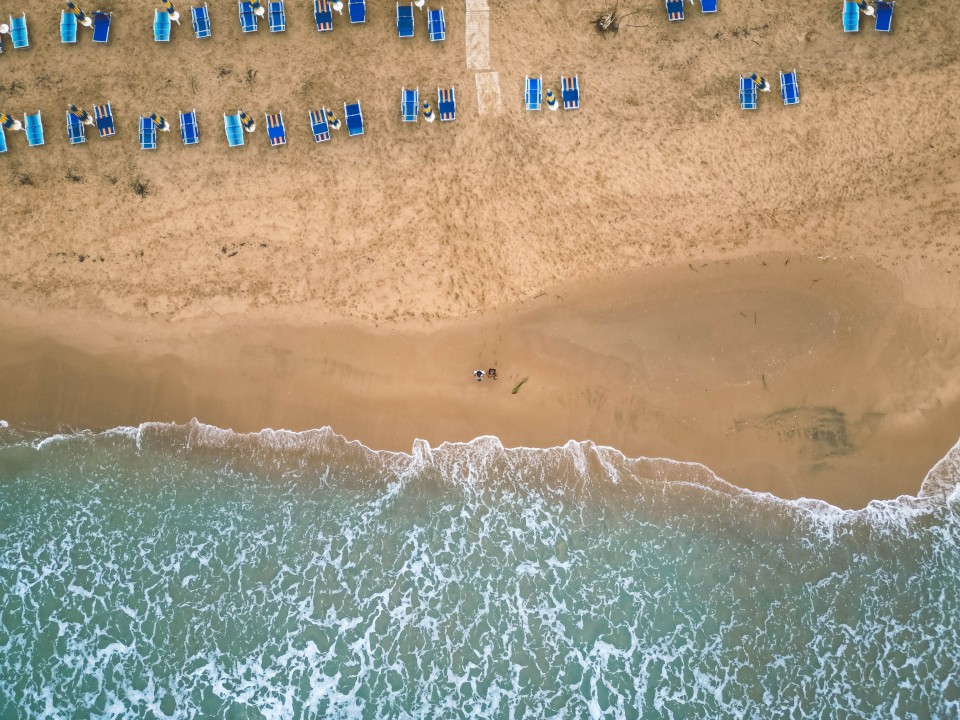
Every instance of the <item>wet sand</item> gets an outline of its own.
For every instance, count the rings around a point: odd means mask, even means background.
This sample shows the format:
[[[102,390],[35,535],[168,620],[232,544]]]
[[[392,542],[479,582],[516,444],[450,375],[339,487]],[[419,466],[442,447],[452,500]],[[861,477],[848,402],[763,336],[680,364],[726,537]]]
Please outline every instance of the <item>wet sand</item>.
[[[954,363],[960,352],[955,316],[908,301],[893,275],[860,262],[772,254],[760,258],[649,270],[610,281],[557,287],[536,298],[464,320],[375,329],[330,318],[318,321],[316,307],[176,322],[58,314],[52,323],[29,311],[15,311],[0,340],[0,417],[19,427],[100,429],[149,421],[201,421],[245,432],[269,427],[299,430],[330,425],[336,432],[374,448],[409,451],[415,437],[436,444],[494,434],[509,446],[554,446],[574,438],[614,446],[629,456],[661,456],[704,463],[731,483],[788,497],[817,497],[843,507],[860,507],[871,499],[916,493],[926,471],[956,442],[960,427],[960,381]],[[499,380],[473,381],[472,370],[497,367]],[[511,391],[521,378],[529,378],[514,395]]]

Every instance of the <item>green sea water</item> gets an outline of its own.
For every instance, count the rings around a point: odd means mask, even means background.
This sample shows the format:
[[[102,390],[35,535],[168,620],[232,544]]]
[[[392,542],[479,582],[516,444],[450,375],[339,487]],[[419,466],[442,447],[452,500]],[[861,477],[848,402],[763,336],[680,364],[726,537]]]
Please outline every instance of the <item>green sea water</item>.
[[[873,504],[861,512],[842,512],[820,502],[790,502],[739,490],[697,465],[625,457],[585,442],[547,450],[505,449],[493,438],[435,448],[417,442],[411,454],[376,453],[324,430],[244,436],[194,423],[49,437],[0,429],[0,718],[940,718],[960,718],[960,445],[929,473],[920,498]]]

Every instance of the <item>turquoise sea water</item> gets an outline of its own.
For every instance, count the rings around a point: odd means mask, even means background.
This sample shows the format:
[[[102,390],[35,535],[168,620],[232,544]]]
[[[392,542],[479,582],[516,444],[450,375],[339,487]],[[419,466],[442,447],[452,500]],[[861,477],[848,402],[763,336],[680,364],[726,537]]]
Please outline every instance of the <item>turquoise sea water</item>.
[[[242,436],[194,423],[50,437],[0,429],[0,718],[459,718],[960,718],[960,445],[928,474],[920,498],[873,504],[862,512],[842,512],[820,503],[788,502],[735,489],[700,466],[626,457],[588,443],[547,450],[505,450],[492,438],[432,449],[419,442],[411,455],[372,452],[326,431]]]

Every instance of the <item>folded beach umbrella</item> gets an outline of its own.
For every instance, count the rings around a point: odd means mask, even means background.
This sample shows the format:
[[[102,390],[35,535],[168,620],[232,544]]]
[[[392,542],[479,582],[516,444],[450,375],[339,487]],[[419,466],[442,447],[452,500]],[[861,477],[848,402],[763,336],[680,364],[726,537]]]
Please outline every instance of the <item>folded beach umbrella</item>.
[[[325,117],[328,122],[331,129],[337,130],[342,126],[340,121],[332,110],[328,108],[323,108],[323,112]]]
[[[167,132],[171,129],[169,124],[167,120],[156,113],[151,113],[149,117],[155,125],[158,131]]]
[[[18,131],[22,129],[22,123],[18,120],[4,113],[0,112],[0,126],[7,130]]]
[[[548,88],[545,93],[545,97],[547,105],[549,109],[554,111],[558,110],[559,106],[557,99],[552,90],[553,89]]]
[[[89,27],[92,25],[93,21],[92,17],[88,16],[73,2],[68,1],[66,4],[71,13],[76,16],[77,22],[85,27]]]
[[[433,110],[431,104],[427,101],[423,101],[423,109],[424,119],[428,122],[434,122],[436,116]]]
[[[89,113],[73,104],[68,104],[68,111],[79,120],[82,124],[91,125],[94,123],[94,119]]]
[[[246,132],[250,133],[254,132],[256,128],[256,124],[254,119],[243,111],[241,109],[238,113],[241,125]]]
[[[770,92],[771,88],[769,81],[762,76],[760,76],[756,73],[752,73],[750,77],[756,85],[757,90],[764,92]]]
[[[175,10],[173,5],[170,0],[164,0],[163,4],[164,8],[169,16],[171,21],[179,24],[179,13]]]

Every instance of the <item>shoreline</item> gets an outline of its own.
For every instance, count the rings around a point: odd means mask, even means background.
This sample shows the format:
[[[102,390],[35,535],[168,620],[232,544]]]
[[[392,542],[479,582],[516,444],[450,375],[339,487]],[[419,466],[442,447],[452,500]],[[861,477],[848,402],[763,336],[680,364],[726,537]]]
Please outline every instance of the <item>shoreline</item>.
[[[927,471],[942,459],[960,435],[960,386],[951,385],[950,368],[958,340],[945,334],[957,314],[934,302],[922,308],[889,273],[864,262],[772,254],[741,260],[658,268],[556,287],[538,298],[452,321],[381,328],[318,316],[310,305],[170,322],[85,311],[44,312],[14,307],[0,342],[0,416],[16,427],[56,430],[65,427],[99,430],[148,422],[200,422],[244,433],[271,427],[298,431],[325,427],[376,450],[409,452],[416,437],[436,446],[491,434],[504,445],[546,448],[586,439],[631,457],[660,457],[702,464],[731,484],[788,498],[817,498],[843,508],[863,507],[869,500],[916,494]],[[497,366],[501,380],[474,382],[471,372]],[[531,378],[515,396],[510,389],[523,375]]]

